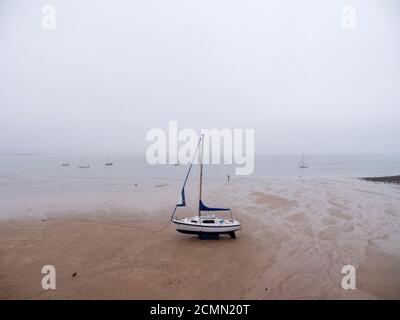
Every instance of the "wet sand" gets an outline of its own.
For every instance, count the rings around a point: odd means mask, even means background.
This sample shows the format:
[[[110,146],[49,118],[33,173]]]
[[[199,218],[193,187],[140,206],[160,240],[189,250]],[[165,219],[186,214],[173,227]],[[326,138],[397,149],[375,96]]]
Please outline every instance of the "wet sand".
[[[179,184],[165,180],[140,183],[137,187],[122,184],[112,192],[99,192],[71,195],[52,195],[52,200],[42,197],[20,199],[17,211],[0,221],[0,299],[358,299],[400,299],[400,188],[396,185],[376,184],[354,179],[242,180],[228,183],[215,181],[207,183],[204,188],[206,203],[211,206],[230,206],[243,225],[236,240],[224,236],[219,240],[202,241],[195,237],[177,233],[168,221],[179,190]],[[48,264],[54,265],[57,273],[56,290],[42,290],[41,285],[41,267]],[[342,267],[349,264],[356,266],[356,290],[341,289]],[[11,200],[0,209],[12,211]]]

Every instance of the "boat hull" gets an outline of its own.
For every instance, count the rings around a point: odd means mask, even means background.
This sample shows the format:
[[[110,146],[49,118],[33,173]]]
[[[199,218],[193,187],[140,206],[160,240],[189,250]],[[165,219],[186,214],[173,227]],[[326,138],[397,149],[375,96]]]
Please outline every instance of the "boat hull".
[[[225,234],[230,236],[231,238],[236,239],[235,231],[225,232],[217,232],[219,233],[211,232],[202,232],[185,230],[181,230],[177,229],[178,232],[185,234],[193,235],[197,235],[200,239],[218,239],[220,235],[224,235]]]
[[[198,223],[198,224],[184,222],[173,220],[172,222],[174,223],[177,231],[184,234],[192,234],[202,236],[206,236],[208,235],[213,236],[217,236],[221,234],[227,234],[234,238],[235,238],[235,232],[241,229],[240,223],[232,223],[224,225],[207,225]]]

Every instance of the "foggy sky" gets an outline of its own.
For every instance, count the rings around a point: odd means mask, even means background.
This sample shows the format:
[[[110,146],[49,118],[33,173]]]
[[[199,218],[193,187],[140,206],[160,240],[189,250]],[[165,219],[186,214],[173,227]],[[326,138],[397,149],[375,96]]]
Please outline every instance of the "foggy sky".
[[[144,134],[151,128],[167,128],[168,120],[177,120],[179,128],[255,128],[256,153],[390,153],[400,151],[400,6],[397,0],[307,0],[303,1],[231,0],[100,0],[29,0],[0,0],[0,153],[15,152],[115,152],[144,153],[147,145]],[[357,11],[357,30],[342,30],[342,9],[345,4],[355,4]],[[42,7],[47,3],[56,7],[56,30],[41,29]]]

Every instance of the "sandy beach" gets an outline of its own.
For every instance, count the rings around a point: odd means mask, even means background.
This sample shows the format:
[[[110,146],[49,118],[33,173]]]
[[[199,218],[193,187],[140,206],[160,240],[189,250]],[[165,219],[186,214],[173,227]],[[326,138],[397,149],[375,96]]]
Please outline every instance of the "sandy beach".
[[[230,183],[215,181],[207,182],[204,190],[207,204],[229,205],[243,226],[236,240],[224,236],[219,240],[202,241],[195,237],[177,233],[169,219],[180,184],[166,180],[142,181],[136,186],[130,184],[115,186],[106,192],[98,191],[82,194],[58,194],[29,197],[21,194],[18,199],[18,211],[13,206],[17,199],[2,202],[0,209],[14,214],[0,220],[0,299],[400,299],[400,186],[350,179],[300,179],[254,180],[238,179]],[[41,286],[41,267],[48,264],[56,266],[57,290],[43,290]],[[356,266],[356,290],[344,290],[341,286],[343,266],[349,264]]]

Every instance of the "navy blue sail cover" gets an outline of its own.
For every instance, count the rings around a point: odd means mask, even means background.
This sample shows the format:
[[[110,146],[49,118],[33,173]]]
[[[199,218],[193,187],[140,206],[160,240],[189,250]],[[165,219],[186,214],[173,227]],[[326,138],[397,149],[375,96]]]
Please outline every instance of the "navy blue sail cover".
[[[199,203],[199,207],[200,211],[228,211],[231,209],[227,208],[213,208],[207,207],[200,199]]]

